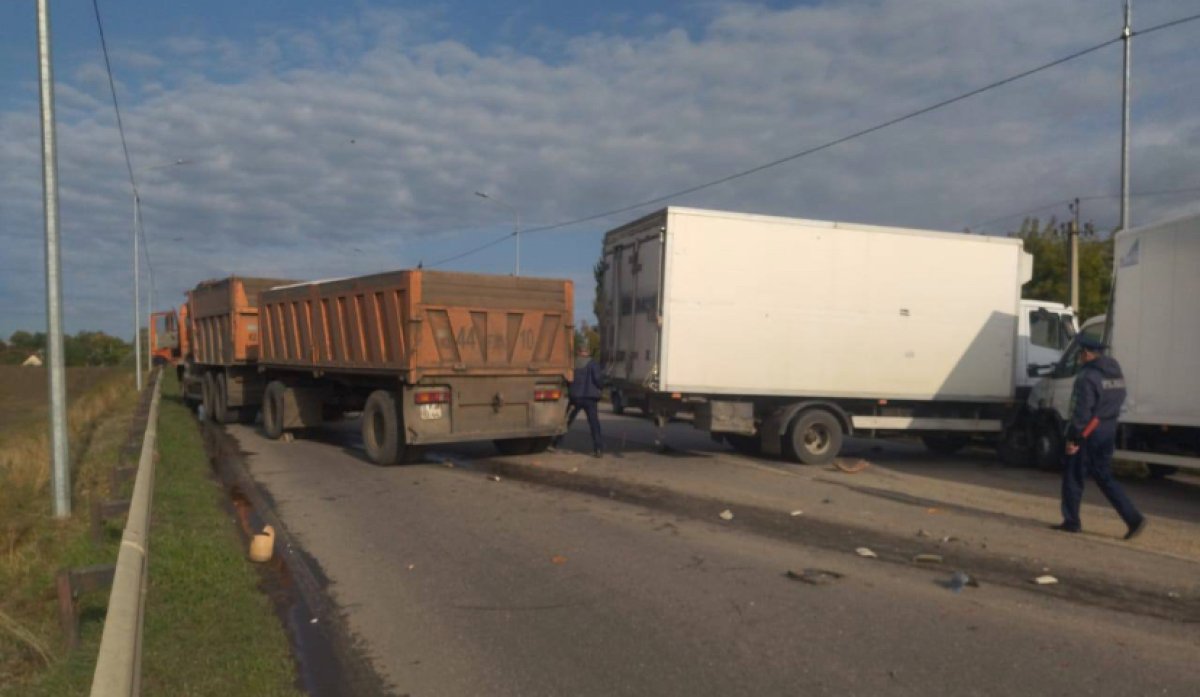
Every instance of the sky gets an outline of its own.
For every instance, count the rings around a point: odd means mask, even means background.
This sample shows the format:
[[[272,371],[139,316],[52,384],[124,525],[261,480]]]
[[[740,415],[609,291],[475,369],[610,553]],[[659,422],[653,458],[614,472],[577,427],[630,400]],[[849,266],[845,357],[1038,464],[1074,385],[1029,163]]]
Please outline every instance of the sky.
[[[515,271],[514,240],[437,265],[514,230],[561,222],[647,200],[813,147],[1119,35],[1123,8],[1118,0],[1010,0],[966,3],[948,0],[849,0],[841,2],[525,2],[335,3],[300,0],[158,2],[101,0],[100,5],[142,212],[156,310],[178,305],[198,281],[233,274],[303,279],[339,277],[417,266],[505,274]],[[775,168],[669,201],[678,205],[871,224],[1006,234],[1032,209],[1064,219],[1071,197],[1111,196],[1119,191],[1121,48],[1118,44],[988,93]],[[91,2],[51,2],[58,140],[65,330],[97,330],[132,337],[132,197]],[[0,2],[0,338],[18,329],[45,330],[45,272],[34,2]],[[1196,71],[1200,21],[1134,38],[1131,221],[1136,225],[1200,210],[1200,72]],[[592,319],[593,273],[604,232],[656,209],[661,204],[551,231],[521,235],[521,273],[575,280],[578,319]],[[1137,0],[1134,30],[1200,12],[1196,0]],[[1086,199],[1082,217],[1107,231],[1117,224],[1117,199]]]

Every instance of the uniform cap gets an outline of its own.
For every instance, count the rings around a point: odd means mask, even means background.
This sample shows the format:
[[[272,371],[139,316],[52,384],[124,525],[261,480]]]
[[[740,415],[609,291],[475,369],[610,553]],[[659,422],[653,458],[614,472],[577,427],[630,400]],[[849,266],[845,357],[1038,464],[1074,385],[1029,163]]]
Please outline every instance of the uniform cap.
[[[1106,347],[1102,340],[1090,335],[1082,334],[1077,337],[1077,343],[1084,349],[1090,352],[1099,352],[1106,348]]]

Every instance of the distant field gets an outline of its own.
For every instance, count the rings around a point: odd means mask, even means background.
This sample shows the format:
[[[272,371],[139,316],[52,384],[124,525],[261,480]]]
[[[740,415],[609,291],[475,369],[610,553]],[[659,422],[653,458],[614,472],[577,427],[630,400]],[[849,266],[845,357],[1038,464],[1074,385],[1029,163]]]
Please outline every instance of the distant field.
[[[23,425],[46,420],[48,396],[47,369],[4,365],[0,367],[0,436]],[[106,367],[76,367],[67,369],[67,386],[68,402],[73,401],[93,386],[111,376],[131,369]]]

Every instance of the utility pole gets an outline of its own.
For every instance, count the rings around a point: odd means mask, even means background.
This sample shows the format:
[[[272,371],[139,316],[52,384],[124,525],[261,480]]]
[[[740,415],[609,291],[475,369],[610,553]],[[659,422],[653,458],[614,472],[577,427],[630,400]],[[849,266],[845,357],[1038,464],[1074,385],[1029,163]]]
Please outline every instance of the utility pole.
[[[138,231],[140,220],[140,202],[136,186],[133,190],[133,238],[132,251],[133,273],[133,307],[136,387],[139,392],[143,389],[143,379],[141,367],[140,301],[139,274],[139,252]]]
[[[65,379],[60,258],[57,156],[48,0],[37,0],[37,25],[43,180],[43,198],[46,256],[47,351],[51,451],[52,455],[51,478],[55,518],[68,518],[71,513],[71,491],[67,435]]]
[[[1079,302],[1079,244],[1080,222],[1080,199],[1076,197],[1070,206],[1073,216],[1068,232],[1069,242],[1068,252],[1069,268],[1069,305],[1076,313],[1080,313]]]
[[[1129,230],[1129,187],[1130,175],[1129,154],[1131,43],[1132,38],[1131,19],[1131,0],[1126,0],[1124,7],[1124,26],[1122,31],[1123,49],[1122,117],[1121,152],[1121,168],[1120,231]],[[1115,318],[1116,275],[1115,268],[1112,277],[1102,341],[1106,345],[1110,345]]]
[[[1124,47],[1122,105],[1121,184],[1120,226],[1122,231],[1129,229],[1129,190],[1130,174],[1129,151],[1130,105],[1131,41],[1132,37],[1131,20],[1131,0],[1126,0],[1124,7],[1124,27],[1122,33]]]

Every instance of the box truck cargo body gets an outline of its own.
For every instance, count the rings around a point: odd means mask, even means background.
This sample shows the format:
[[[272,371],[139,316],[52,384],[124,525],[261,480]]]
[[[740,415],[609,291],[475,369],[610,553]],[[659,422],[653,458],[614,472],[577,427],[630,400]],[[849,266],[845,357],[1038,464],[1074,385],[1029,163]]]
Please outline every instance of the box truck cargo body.
[[[1113,306],[1107,316],[1089,319],[1082,331],[1108,339],[1110,353],[1123,367],[1127,396],[1119,421],[1117,457],[1150,464],[1153,471],[1163,472],[1163,467],[1186,467],[1200,470],[1200,304],[1200,214],[1117,233],[1114,243],[1114,278]],[[1072,385],[1080,366],[1078,346],[1072,345],[1030,396],[1030,407],[1036,418],[1036,451],[1032,457],[1045,464],[1056,464],[1060,459],[1065,423],[1069,415]]]
[[[1032,261],[1017,239],[827,222],[670,207],[609,232],[605,237],[601,297],[602,348],[606,371],[629,403],[644,407],[661,421],[679,412],[693,412],[697,427],[725,435],[738,448],[786,454],[805,462],[823,462],[835,456],[843,435],[917,431],[933,448],[950,450],[968,434],[1001,432],[1016,400],[1022,332],[1028,340],[1029,305],[1022,306],[1020,287],[1032,277]],[[1050,305],[1057,316],[1074,326],[1067,307]]]
[[[384,464],[411,457],[421,445],[490,439],[506,454],[544,449],[565,429],[566,389],[572,375],[573,329],[573,284],[564,280],[408,270],[361,277],[278,287],[261,294],[259,367],[267,383],[263,400],[263,427],[268,436],[278,437],[286,429],[310,426],[345,412],[363,411],[363,443],[371,459]]]

